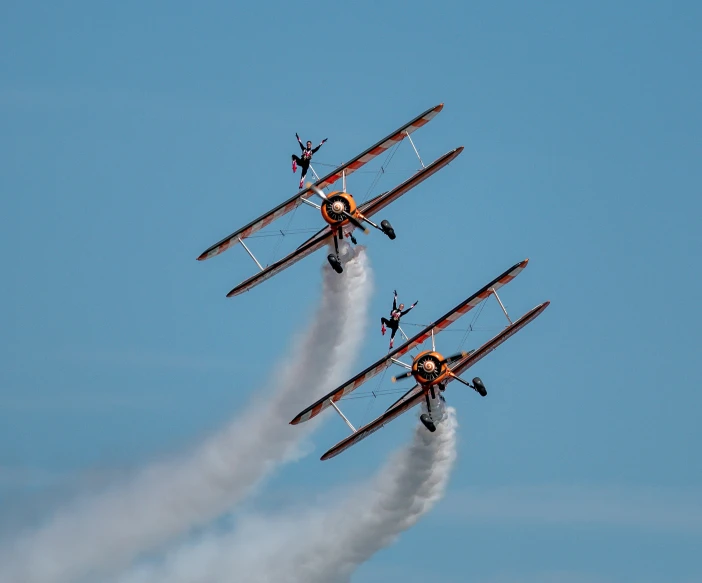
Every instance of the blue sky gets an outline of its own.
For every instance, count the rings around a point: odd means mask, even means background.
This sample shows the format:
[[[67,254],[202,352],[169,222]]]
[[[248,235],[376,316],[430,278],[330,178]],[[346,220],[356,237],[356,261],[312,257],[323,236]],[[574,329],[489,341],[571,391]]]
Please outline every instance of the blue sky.
[[[288,157],[296,151],[295,132],[314,142],[330,138],[315,159],[328,165],[346,160],[418,113],[443,101],[444,111],[413,137],[425,162],[461,144],[466,149],[455,162],[383,212],[399,232],[394,243],[372,232],[366,240],[375,283],[366,342],[354,369],[370,363],[386,348],[375,322],[388,311],[394,288],[407,303],[420,300],[408,323],[427,323],[516,262],[529,256],[531,265],[500,295],[514,316],[547,299],[553,303],[544,314],[475,368],[489,389],[487,400],[453,385],[446,396],[459,412],[459,456],[445,499],[424,520],[358,570],[353,582],[427,579],[426,549],[438,546],[443,560],[435,573],[443,581],[692,582],[702,578],[695,552],[702,526],[699,340],[701,282],[693,261],[700,249],[702,53],[699,39],[700,5],[690,2],[493,3],[480,7],[458,2],[409,2],[312,3],[73,3],[68,7],[6,1],[0,20],[0,167],[3,281],[0,291],[0,520],[3,535],[40,520],[67,498],[196,442],[234,416],[255,393],[320,300],[319,270],[325,254],[316,254],[243,296],[226,300],[225,293],[254,270],[241,248],[203,263],[194,260],[204,248],[296,192]],[[411,414],[330,463],[317,460],[346,430],[332,415],[316,434],[312,454],[280,470],[258,497],[259,505],[306,503],[314,493],[372,474],[409,435],[415,419]],[[389,189],[417,168],[410,145],[404,143],[374,193]],[[468,344],[483,342],[502,322],[498,306],[489,304]],[[302,240],[256,239],[255,248],[266,262]],[[289,228],[320,226],[312,208],[298,210]],[[350,406],[356,421],[383,410],[382,402]],[[348,184],[365,198],[374,175],[358,173]],[[439,348],[452,351],[463,333],[440,335]]]

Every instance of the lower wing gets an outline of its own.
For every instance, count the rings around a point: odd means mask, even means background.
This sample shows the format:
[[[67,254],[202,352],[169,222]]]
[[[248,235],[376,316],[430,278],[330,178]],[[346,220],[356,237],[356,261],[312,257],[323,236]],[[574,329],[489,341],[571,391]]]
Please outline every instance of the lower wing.
[[[394,419],[420,403],[424,400],[424,392],[420,385],[415,385],[384,413],[373,421],[362,427],[327,451],[320,459],[325,460],[335,456],[372,434]],[[551,302],[547,301],[537,306],[503,330],[479,348],[471,352],[457,363],[452,369],[453,374],[458,375],[472,366],[491,352],[526,325],[540,315]],[[446,382],[452,381],[450,376]]]
[[[325,453],[320,460],[326,460],[336,456],[353,445],[364,439],[407,411],[420,403],[424,400],[424,395],[421,387],[417,386],[413,389],[415,392],[414,396],[395,405],[373,421],[355,431],[354,433],[338,443]]]
[[[270,265],[234,288],[226,296],[231,297],[242,293],[249,290],[278,273],[327,244],[332,236],[331,231],[327,230],[286,256],[280,260]]]

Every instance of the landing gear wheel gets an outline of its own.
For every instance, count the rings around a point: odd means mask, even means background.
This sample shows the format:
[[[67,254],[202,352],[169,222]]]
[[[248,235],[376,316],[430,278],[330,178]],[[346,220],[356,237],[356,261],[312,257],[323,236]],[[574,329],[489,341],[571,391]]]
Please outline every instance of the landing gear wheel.
[[[388,236],[390,240],[395,240],[396,236],[395,232],[389,221],[385,220],[384,219],[381,223],[381,228],[384,233]]]
[[[328,260],[332,268],[338,273],[342,273],[343,271],[343,267],[342,267],[338,258],[335,254],[329,254],[328,256]]]
[[[354,245],[358,244],[357,243],[357,241],[353,234],[351,234],[350,237],[351,240]]]
[[[486,397],[487,393],[485,386],[482,381],[479,377],[475,377],[472,381],[474,390],[479,393],[482,397]]]
[[[436,427],[435,425],[428,414],[425,413],[420,416],[420,420],[425,427],[432,433],[436,431]]]

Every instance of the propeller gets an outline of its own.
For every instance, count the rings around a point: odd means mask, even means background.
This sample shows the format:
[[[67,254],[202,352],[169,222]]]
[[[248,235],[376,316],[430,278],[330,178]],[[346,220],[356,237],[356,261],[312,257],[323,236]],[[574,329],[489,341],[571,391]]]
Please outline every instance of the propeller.
[[[306,185],[308,189],[312,190],[315,194],[317,194],[320,198],[326,202],[329,200],[325,193],[316,185],[312,183],[308,182]]]
[[[369,232],[367,228],[355,217],[349,213],[345,210],[341,210],[340,214],[357,228],[364,232],[364,234],[368,234]],[[308,182],[306,186],[324,201],[329,204],[330,200],[327,196],[319,187],[314,184]]]
[[[353,224],[357,228],[361,230],[366,234],[368,234],[369,230],[357,219],[345,210],[341,212],[349,222]]]
[[[412,372],[410,369],[409,371],[393,377],[391,379],[393,383],[397,381],[397,380],[401,380],[412,376]]]

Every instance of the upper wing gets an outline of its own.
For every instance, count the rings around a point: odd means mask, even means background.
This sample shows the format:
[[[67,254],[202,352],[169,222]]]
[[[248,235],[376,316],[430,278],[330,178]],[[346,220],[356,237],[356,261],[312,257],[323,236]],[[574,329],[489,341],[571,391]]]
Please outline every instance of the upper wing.
[[[424,395],[421,387],[417,386],[413,389],[415,393],[412,397],[395,405],[373,421],[360,428],[355,432],[335,445],[322,456],[320,460],[326,460],[335,456],[372,434],[394,419],[420,403],[424,400]],[[419,389],[418,393],[415,389]]]
[[[315,416],[330,405],[332,400],[336,402],[374,376],[391,365],[392,359],[400,356],[422,343],[430,337],[432,333],[437,334],[461,316],[469,311],[489,296],[492,289],[498,289],[516,277],[528,265],[528,259],[516,264],[489,283],[480,290],[459,304],[435,322],[431,324],[412,338],[371,365],[366,369],[316,402],[300,413],[290,423],[295,424],[306,421]]]
[[[324,246],[332,236],[332,232],[327,228],[325,232],[319,234],[314,238],[280,260],[270,265],[256,274],[235,287],[227,294],[227,298],[247,291],[305,257]]]
[[[403,140],[406,136],[427,123],[443,109],[443,103],[425,111],[372,146],[348,162],[342,165],[315,183],[317,187],[323,189],[337,181],[343,175],[348,176],[397,143]],[[206,250],[197,258],[202,261],[219,254],[236,244],[239,239],[244,239],[302,204],[302,198],[308,198],[314,194],[310,188],[305,189],[245,226],[226,237]]]
[[[482,359],[522,328],[541,314],[549,305],[551,301],[546,301],[531,310],[501,331],[495,336],[484,344],[479,348],[471,352],[461,360],[457,361],[451,369],[454,374],[459,375]],[[452,381],[451,377],[448,377],[447,382]]]
[[[320,458],[326,460],[339,454],[353,445],[364,439],[388,423],[424,400],[424,393],[420,385],[414,385],[404,396],[391,406],[388,410],[373,421],[360,428],[352,434],[335,445]],[[457,375],[476,363],[543,312],[550,303],[547,301],[534,308],[502,331],[482,346],[465,357],[451,369]],[[451,376],[446,381],[451,382]]]

